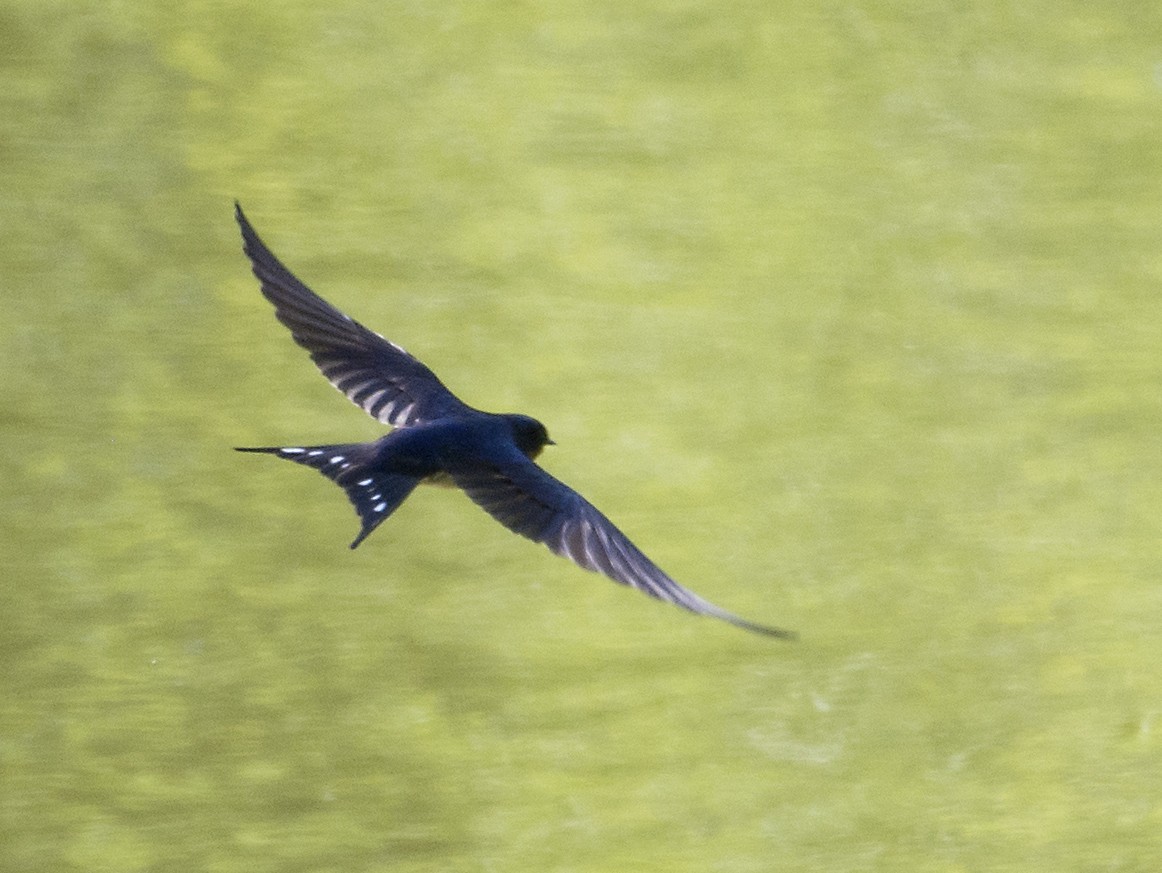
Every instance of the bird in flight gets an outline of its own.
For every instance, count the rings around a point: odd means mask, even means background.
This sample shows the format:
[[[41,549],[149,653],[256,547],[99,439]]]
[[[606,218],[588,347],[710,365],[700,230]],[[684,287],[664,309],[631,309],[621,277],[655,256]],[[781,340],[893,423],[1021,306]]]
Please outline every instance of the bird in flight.
[[[502,525],[591,571],[698,614],[714,617],[753,632],[793,640],[795,633],[748,621],[703,599],[672,580],[586,499],[533,462],[543,448],[553,444],[542,422],[522,414],[491,414],[472,408],[455,396],[429,368],[396,344],[371,331],[323,300],[292,274],[263,243],[236,202],[235,212],[247,254],[264,296],[275,306],[276,315],[333,386],[374,418],[394,429],[374,442],[324,445],[238,448],[243,452],[268,453],[315,469],[344,489],[363,525],[350,548],[355,548],[399,507],[416,486],[424,482],[454,485]]]

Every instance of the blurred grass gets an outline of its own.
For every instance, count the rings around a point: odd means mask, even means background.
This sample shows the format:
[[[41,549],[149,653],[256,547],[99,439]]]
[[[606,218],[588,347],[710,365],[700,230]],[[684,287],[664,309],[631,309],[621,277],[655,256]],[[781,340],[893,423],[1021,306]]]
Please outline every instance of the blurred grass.
[[[1153,870],[1158,866],[1158,584],[1157,386],[1159,81],[1154,6],[982,5],[966,10],[802,4],[507,7],[337,4],[13,4],[0,11],[4,266],[0,404],[0,550],[10,582],[0,588],[0,867],[6,870],[668,869]],[[356,523],[341,495],[319,477],[230,453],[236,443],[373,438],[380,430],[326,385],[255,293],[229,212],[235,196],[291,269],[348,313],[419,355],[471,404],[536,414],[558,442],[544,464],[590,497],[679,580],[740,613],[800,630],[801,644],[777,647],[645,601],[509,536],[454,492],[422,492],[355,554],[345,549]]]

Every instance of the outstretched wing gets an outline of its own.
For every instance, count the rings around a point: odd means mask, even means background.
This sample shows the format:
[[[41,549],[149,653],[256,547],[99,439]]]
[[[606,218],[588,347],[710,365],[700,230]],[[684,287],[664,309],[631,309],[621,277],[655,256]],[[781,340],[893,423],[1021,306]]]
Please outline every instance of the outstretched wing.
[[[657,599],[671,603],[698,614],[715,617],[754,632],[789,639],[796,638],[793,632],[754,623],[733,614],[707,601],[678,584],[649,559],[608,519],[578,493],[553,477],[522,454],[514,450],[497,462],[450,470],[453,480],[475,502],[507,528],[547,547],[588,570],[601,573],[618,583],[633,587]]]
[[[289,271],[264,244],[246,218],[240,206],[236,203],[236,216],[244,242],[244,249],[261,284],[262,293],[275,306],[277,318],[289,328],[296,343],[306,349],[324,376],[340,391],[374,418],[393,427],[405,427],[463,413],[470,409],[447,389],[430,369],[400,347],[364,327],[319,297]]]

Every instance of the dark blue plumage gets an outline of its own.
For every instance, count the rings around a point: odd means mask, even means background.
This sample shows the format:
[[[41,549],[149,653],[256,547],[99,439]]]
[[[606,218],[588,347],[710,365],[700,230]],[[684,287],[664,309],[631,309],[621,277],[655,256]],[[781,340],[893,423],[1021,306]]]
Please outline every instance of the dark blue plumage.
[[[306,287],[264,245],[236,203],[244,246],[265,297],[275,306],[276,315],[334,386],[373,417],[395,429],[373,443],[247,448],[238,451],[267,453],[317,469],[345,490],[363,525],[351,548],[355,548],[423,482],[454,484],[504,526],[595,572],[696,613],[716,617],[749,630],[776,637],[793,638],[792,632],[752,623],[714,605],[675,583],[589,502],[533,462],[544,446],[552,444],[543,423],[525,415],[484,413],[463,403],[444,386],[432,371],[406,351],[343,314]]]

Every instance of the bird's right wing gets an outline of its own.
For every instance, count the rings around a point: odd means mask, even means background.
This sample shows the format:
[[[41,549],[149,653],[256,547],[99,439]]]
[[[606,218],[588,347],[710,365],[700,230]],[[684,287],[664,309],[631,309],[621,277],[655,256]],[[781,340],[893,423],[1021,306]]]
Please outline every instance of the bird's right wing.
[[[405,427],[465,412],[469,408],[450,392],[429,368],[402,348],[364,327],[319,297],[289,271],[264,244],[236,203],[236,215],[244,242],[244,249],[261,284],[262,293],[275,306],[277,318],[289,328],[296,343],[306,349],[324,376],[353,402],[379,421],[394,427]]]
[[[608,519],[578,493],[555,478],[515,449],[495,463],[477,463],[449,471],[457,485],[475,502],[507,528],[547,547],[585,569],[603,574],[617,583],[633,587],[652,597],[674,604],[695,613],[718,618],[745,629],[770,636],[795,639],[795,633],[748,621],[705,600],[677,583],[649,559]]]

